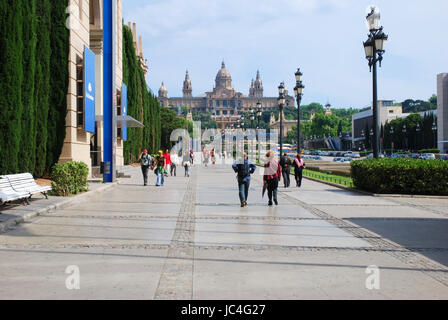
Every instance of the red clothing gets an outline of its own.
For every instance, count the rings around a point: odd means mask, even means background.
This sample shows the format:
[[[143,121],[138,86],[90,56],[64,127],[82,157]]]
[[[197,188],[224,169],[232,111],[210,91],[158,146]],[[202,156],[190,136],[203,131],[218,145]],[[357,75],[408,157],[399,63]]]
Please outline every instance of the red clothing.
[[[163,156],[165,157],[166,161],[166,165],[171,165],[172,163],[172,161],[169,153],[165,153]]]
[[[264,168],[264,175],[263,180],[265,181],[270,180],[276,178],[280,181],[282,176],[280,163],[274,158],[265,163]]]

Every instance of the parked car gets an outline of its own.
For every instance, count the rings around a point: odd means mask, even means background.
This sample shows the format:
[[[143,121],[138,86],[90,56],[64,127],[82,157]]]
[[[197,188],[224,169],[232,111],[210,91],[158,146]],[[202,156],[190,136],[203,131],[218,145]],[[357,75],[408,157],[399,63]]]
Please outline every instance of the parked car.
[[[341,162],[349,162],[353,161],[353,158],[347,157],[345,158],[343,158]]]
[[[411,153],[410,158],[417,159],[420,157],[420,154],[416,153]]]
[[[342,160],[342,158],[340,157],[336,157],[332,160],[335,162],[341,162]]]
[[[441,154],[440,156],[439,154],[439,159],[446,160],[448,160],[448,154]]]
[[[314,156],[313,159],[316,160],[323,160],[323,158],[319,156]]]
[[[367,155],[368,160],[369,159],[373,158],[373,153],[371,153]],[[379,154],[378,157],[379,158],[383,158],[386,157],[382,154]]]
[[[435,154],[433,153],[425,153],[421,156],[425,159],[436,159]]]

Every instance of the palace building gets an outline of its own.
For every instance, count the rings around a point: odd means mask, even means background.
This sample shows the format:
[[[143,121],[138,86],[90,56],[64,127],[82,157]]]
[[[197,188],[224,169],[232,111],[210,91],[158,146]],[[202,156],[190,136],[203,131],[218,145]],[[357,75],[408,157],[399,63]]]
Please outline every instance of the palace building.
[[[179,105],[185,106],[192,110],[203,112],[211,112],[213,120],[216,120],[220,129],[224,129],[237,122],[242,112],[248,112],[251,106],[255,109],[258,102],[260,102],[263,111],[272,110],[278,108],[277,97],[264,97],[263,90],[263,85],[259,71],[257,72],[256,79],[253,79],[249,90],[249,95],[247,96],[240,92],[235,91],[232,85],[232,78],[223,61],[221,68],[217,73],[213,90],[198,97],[193,96],[192,82],[188,70],[187,70],[183,86],[183,97],[168,97],[168,92],[163,82],[158,93],[158,99],[161,105],[167,107],[176,107]],[[294,97],[290,96],[286,90],[286,106],[294,106],[295,101]]]

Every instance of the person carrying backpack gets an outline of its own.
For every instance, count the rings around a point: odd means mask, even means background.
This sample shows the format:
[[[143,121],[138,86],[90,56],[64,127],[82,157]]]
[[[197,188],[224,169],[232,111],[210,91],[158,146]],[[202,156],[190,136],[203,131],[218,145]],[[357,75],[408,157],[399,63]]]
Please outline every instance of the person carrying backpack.
[[[301,156],[300,152],[298,152],[293,164],[294,169],[294,173],[297,187],[301,187],[302,182],[303,170],[305,168],[305,164],[304,161]]]
[[[243,159],[235,161],[232,166],[233,170],[237,173],[237,177],[239,192],[239,196],[241,204],[241,207],[245,207],[247,204],[249,188],[250,188],[251,175],[256,171],[256,165],[248,160],[248,154],[244,152]]]
[[[291,159],[288,157],[286,153],[284,153],[280,160],[280,164],[282,168],[282,175],[284,182],[284,186],[285,188],[289,188],[290,184],[291,163]]]

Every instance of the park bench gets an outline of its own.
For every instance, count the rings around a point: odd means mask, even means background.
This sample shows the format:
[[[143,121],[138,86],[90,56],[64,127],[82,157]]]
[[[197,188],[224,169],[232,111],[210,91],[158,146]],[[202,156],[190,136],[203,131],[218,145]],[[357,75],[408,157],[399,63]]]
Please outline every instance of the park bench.
[[[47,193],[52,189],[50,186],[41,186],[37,185],[31,173],[24,173],[22,174],[9,175],[5,176],[9,181],[14,191],[28,193],[30,199],[33,195],[41,193],[48,199]]]
[[[5,176],[0,176],[0,204],[3,205],[8,202],[14,201],[17,200],[23,200],[27,202],[28,204],[28,199],[31,195],[27,192],[19,191],[14,190],[10,183],[8,178]]]

